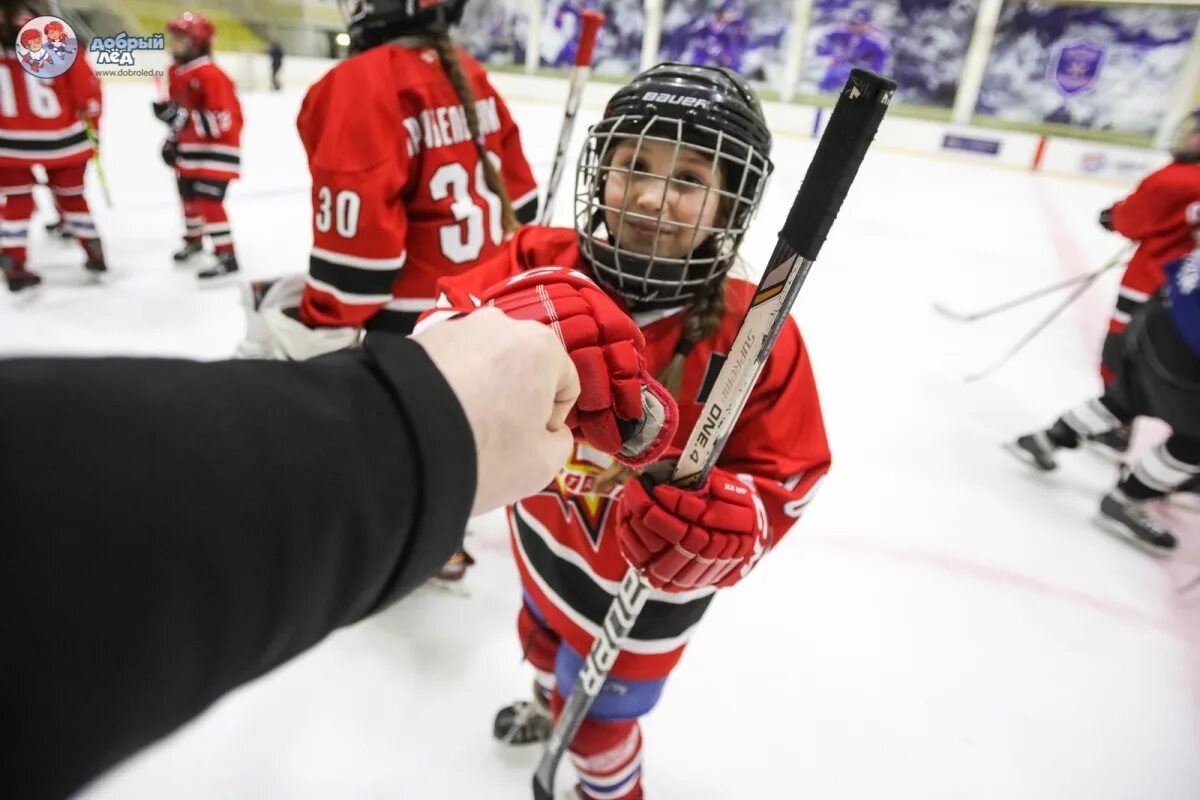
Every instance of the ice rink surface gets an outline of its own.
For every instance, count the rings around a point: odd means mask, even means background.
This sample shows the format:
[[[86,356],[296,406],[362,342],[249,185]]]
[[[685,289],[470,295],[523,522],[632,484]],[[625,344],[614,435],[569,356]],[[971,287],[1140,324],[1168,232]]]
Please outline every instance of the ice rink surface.
[[[1089,520],[1116,470],[1089,452],[1064,453],[1062,470],[1050,477],[1033,475],[999,447],[1098,391],[1096,363],[1117,276],[1111,273],[1001,372],[968,386],[961,377],[990,363],[1056,303],[1054,297],[967,326],[934,315],[934,300],[970,310],[1093,269],[1122,245],[1094,223],[1098,211],[1131,189],[878,150],[870,154],[797,305],[796,314],[812,352],[834,457],[834,468],[805,518],[744,584],[721,594],[646,725],[646,789],[651,800],[774,798],[1193,800],[1200,795],[1200,593],[1175,591],[1200,572],[1200,501],[1164,509],[1182,537],[1181,551],[1166,565],[1095,529]],[[514,627],[520,594],[501,515],[474,520],[467,546],[479,561],[464,583],[466,597],[428,588],[383,614],[334,635],[307,654],[220,702],[199,719],[84,791],[87,800],[254,798],[527,798],[536,749],[504,750],[489,736],[494,712],[530,688]],[[103,157],[116,206],[109,210],[90,192],[114,276],[107,287],[87,284],[78,247],[34,237],[30,262],[48,282],[41,296],[22,309],[0,296],[0,353],[154,354],[209,358],[229,356],[243,329],[235,288],[202,290],[169,260],[183,230],[171,174],[157,159],[163,128],[150,114],[151,87],[120,85],[107,87]],[[228,202],[240,263],[249,279],[304,270],[310,243],[307,169],[293,123],[302,92],[245,94],[244,175]],[[764,264],[816,143],[781,132],[775,142],[776,175],[743,253],[751,264]],[[545,97],[510,100],[539,179],[547,176],[560,121],[563,83]],[[555,219],[569,222],[570,174],[566,176]],[[1162,436],[1160,427],[1139,427],[1140,448]],[[596,112],[584,109],[575,141]]]

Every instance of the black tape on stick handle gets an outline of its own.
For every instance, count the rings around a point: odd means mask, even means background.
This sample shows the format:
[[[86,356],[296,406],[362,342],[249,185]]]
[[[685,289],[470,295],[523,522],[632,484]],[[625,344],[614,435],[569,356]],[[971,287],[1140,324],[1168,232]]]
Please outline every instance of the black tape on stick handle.
[[[888,107],[896,87],[895,82],[866,70],[854,68],[837,101],[788,217],[779,236],[804,258],[815,261]]]

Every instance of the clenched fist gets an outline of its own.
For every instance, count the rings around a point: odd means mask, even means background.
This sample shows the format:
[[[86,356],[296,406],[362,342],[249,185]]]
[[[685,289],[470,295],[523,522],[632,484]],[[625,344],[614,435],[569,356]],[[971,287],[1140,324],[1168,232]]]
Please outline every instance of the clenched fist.
[[[480,514],[532,494],[547,485],[566,462],[573,446],[573,434],[565,422],[579,395],[579,379],[575,367],[552,330],[536,322],[515,320],[494,309],[483,309],[469,315],[433,326],[411,337],[423,347],[454,392],[462,406],[475,438],[477,457],[477,485],[472,514]]]

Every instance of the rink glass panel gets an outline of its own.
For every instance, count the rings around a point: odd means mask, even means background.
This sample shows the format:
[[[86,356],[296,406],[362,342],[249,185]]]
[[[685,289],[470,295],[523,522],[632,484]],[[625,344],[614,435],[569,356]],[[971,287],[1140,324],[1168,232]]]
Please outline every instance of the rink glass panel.
[[[898,82],[897,96],[904,103],[950,108],[954,102],[968,47],[972,37],[979,5],[978,0],[886,0],[870,3],[847,0],[814,0],[803,70],[797,88],[801,94],[833,93],[841,90],[852,66],[884,73]]]
[[[529,29],[529,16],[523,9],[523,0],[470,0],[459,25],[453,31],[454,36],[469,53],[482,62],[495,65],[524,65]]]
[[[750,80],[777,86],[783,74],[787,36],[792,20],[792,4],[769,0],[665,0],[659,54],[662,59],[698,65],[723,66],[732,69]]]
[[[583,10],[602,11],[606,19],[598,34],[593,57],[593,68],[596,73],[617,76],[633,76],[639,69],[645,24],[645,15],[642,0],[543,0],[540,42],[540,66],[566,69],[574,65]]]
[[[1133,6],[1084,6],[1012,1],[1003,7],[975,113],[1017,123],[1056,123],[1100,131],[1151,135],[1163,122],[1200,14],[1198,9]]]

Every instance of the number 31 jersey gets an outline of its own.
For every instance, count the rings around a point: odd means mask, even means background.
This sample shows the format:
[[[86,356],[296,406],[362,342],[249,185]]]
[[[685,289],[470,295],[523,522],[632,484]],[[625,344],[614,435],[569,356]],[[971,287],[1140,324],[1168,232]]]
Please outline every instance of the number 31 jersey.
[[[462,272],[495,253],[504,239],[500,199],[486,185],[478,148],[469,131],[463,106],[434,48],[388,44],[369,49],[337,65],[307,92],[297,122],[312,174],[313,246],[300,315],[307,325],[384,328],[408,332],[420,311],[434,306],[437,279]],[[518,128],[481,65],[456,46],[463,73],[474,92],[483,144],[497,162],[519,221],[530,222],[537,213],[537,186],[522,150]]]

